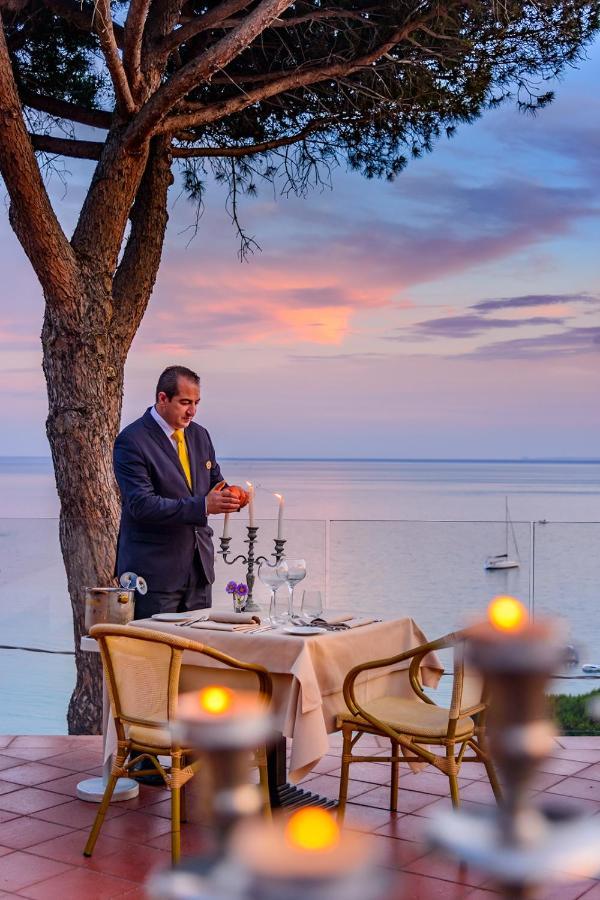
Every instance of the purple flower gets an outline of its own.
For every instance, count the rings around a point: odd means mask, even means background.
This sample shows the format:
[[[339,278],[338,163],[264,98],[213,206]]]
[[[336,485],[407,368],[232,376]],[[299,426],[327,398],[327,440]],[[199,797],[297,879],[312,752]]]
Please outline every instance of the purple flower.
[[[248,593],[248,588],[246,584],[244,583],[239,583],[236,588],[236,593],[240,596],[242,597],[247,595]]]
[[[229,582],[228,582],[225,589],[228,594],[233,594],[237,592],[238,586],[236,582],[235,581],[231,581]]]

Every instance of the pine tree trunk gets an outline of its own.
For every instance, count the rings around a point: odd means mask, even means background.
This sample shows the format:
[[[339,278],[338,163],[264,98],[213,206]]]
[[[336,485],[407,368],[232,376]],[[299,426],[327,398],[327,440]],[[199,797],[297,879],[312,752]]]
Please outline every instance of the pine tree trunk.
[[[59,531],[73,614],[77,680],[67,714],[69,734],[99,733],[101,729],[102,689],[100,656],[80,650],[80,638],[84,632],[84,587],[114,585],[113,570],[119,514],[119,502],[112,467],[112,448],[120,423],[125,352],[110,336],[111,298],[103,292],[103,286],[81,279],[88,296],[80,298],[79,308],[85,312],[79,322],[56,313],[58,304],[48,303],[43,330],[43,366],[48,387],[49,409],[47,427],[61,509]]]

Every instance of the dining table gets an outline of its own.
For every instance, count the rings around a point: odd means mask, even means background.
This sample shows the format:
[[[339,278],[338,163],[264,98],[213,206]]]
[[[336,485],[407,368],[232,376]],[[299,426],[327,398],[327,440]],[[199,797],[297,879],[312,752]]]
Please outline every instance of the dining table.
[[[334,803],[295,786],[329,750],[329,735],[336,730],[336,716],[346,709],[343,694],[343,684],[348,671],[360,662],[394,656],[426,642],[427,638],[411,617],[372,621],[357,627],[302,634],[290,634],[282,627],[256,631],[212,630],[207,623],[166,622],[155,619],[143,619],[130,623],[138,627],[176,634],[209,646],[244,662],[260,664],[268,670],[273,680],[271,711],[275,735],[268,752],[269,789],[273,806],[315,804],[325,806]],[[252,673],[231,669],[197,652],[185,651],[180,676],[180,692],[196,690],[210,683],[248,689]],[[362,673],[357,682],[356,692],[359,699],[365,701],[389,694],[404,697],[414,696],[408,678],[409,661],[404,660],[385,668]],[[422,659],[420,675],[424,686],[436,688],[444,667],[435,653],[429,653]],[[110,727],[105,742],[105,757],[116,748],[116,735]],[[288,764],[286,756],[286,738],[291,744]]]

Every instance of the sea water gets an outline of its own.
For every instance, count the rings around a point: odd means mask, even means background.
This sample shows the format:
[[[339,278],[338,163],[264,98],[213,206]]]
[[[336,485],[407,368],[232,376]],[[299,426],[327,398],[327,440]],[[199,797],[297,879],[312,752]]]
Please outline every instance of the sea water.
[[[308,577],[295,589],[298,604],[304,589],[321,589],[328,607],[387,616],[411,615],[430,639],[460,627],[482,613],[490,599],[500,592],[518,595],[535,613],[559,614],[566,620],[566,640],[576,646],[581,662],[600,662],[600,626],[596,612],[600,591],[600,462],[304,460],[221,460],[223,474],[231,483],[254,483],[259,534],[257,553],[268,557],[273,553],[279,492],[285,497],[284,528],[287,555],[306,558]],[[0,459],[0,647],[0,733],[65,733],[65,710],[74,682],[73,636],[70,607],[58,539],[58,505],[50,460],[44,458]],[[509,544],[509,553],[519,553],[519,568],[489,572],[484,568],[487,555],[505,552],[504,499],[507,495],[517,544]],[[229,567],[218,556],[213,598],[218,607],[229,602],[223,587],[230,578],[245,579],[245,570],[239,562]],[[243,552],[247,514],[232,516],[232,556]],[[578,692],[596,686],[594,680],[573,681],[571,677],[558,685],[559,689]],[[257,581],[254,592],[259,603],[267,604],[267,589]],[[217,549],[222,519],[212,521]]]

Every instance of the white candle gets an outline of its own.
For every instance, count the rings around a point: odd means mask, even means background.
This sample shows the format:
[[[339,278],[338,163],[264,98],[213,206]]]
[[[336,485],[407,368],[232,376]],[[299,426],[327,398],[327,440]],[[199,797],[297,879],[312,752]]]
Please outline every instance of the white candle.
[[[224,515],[222,539],[226,539],[229,538],[229,513],[225,513]]]
[[[279,502],[278,517],[277,540],[283,540],[283,521],[284,501],[284,497],[281,495],[276,493],[275,495],[278,499]]]
[[[248,505],[249,519],[249,527],[255,527],[254,506],[254,487],[252,483],[247,481],[247,484],[249,488],[249,501]]]

